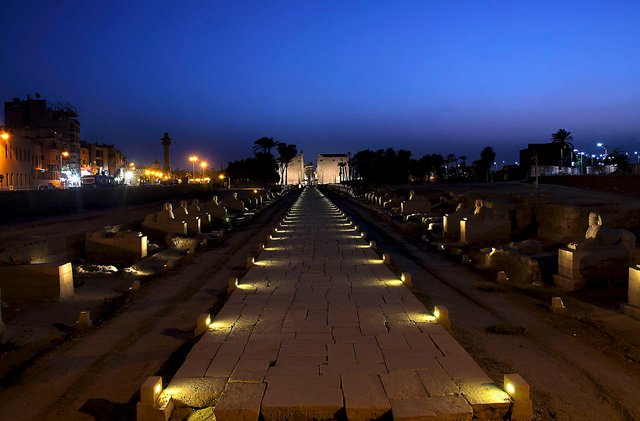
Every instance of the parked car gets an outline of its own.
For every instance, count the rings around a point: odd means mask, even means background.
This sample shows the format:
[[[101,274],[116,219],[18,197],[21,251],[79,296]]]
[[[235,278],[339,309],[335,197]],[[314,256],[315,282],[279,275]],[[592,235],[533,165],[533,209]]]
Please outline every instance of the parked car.
[[[54,185],[55,184],[50,183],[46,184],[42,184],[37,187],[38,190],[56,190],[59,188]]]

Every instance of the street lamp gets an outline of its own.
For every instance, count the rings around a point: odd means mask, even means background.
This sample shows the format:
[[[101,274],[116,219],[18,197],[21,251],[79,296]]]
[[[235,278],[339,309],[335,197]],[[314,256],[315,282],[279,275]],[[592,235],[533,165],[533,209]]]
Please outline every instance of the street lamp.
[[[198,160],[198,157],[194,155],[193,155],[189,157],[189,160],[192,164],[192,175],[195,180],[195,164]]]
[[[0,138],[5,141],[9,140],[10,136],[9,132],[5,131],[3,127],[1,130],[0,128]]]
[[[204,182],[205,170],[206,169],[208,164],[207,163],[206,161],[202,161],[200,164],[200,166],[202,169],[202,177],[201,177]]]
[[[60,187],[62,187],[62,181],[63,167],[63,163],[64,159],[69,157],[69,152],[67,151],[62,151],[60,155],[60,177],[59,181],[60,183]]]

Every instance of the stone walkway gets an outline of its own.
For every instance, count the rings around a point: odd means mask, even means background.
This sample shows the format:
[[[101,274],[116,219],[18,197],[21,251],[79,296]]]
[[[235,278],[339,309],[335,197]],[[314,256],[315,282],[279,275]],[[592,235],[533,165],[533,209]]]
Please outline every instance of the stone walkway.
[[[508,395],[500,389],[382,261],[353,224],[316,189],[307,188],[274,233],[248,272],[192,351],[163,394],[172,396],[175,405],[196,408],[213,407],[217,420],[257,420],[260,414],[267,420],[347,418],[351,420],[373,419],[390,415],[397,420],[422,419],[502,419],[511,404]]]

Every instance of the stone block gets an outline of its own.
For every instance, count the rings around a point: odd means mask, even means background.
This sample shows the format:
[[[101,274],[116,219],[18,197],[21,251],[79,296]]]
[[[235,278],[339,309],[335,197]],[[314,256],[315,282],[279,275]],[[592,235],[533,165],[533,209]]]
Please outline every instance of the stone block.
[[[475,361],[467,354],[463,355],[446,355],[443,357],[435,357],[438,362],[451,378],[455,380],[476,379],[484,379],[487,383],[491,383],[492,381]]]
[[[174,379],[181,378],[189,378],[204,377],[212,361],[213,357],[197,358],[191,357],[191,353],[187,358],[174,375]]]
[[[388,373],[379,375],[380,377],[389,400],[416,400],[423,399],[428,397],[428,393],[416,372],[411,370],[402,370],[398,371],[392,371]]]
[[[217,421],[257,421],[259,417],[261,405],[266,386],[264,383],[229,383],[218,400],[214,412]]]
[[[403,400],[391,400],[392,411],[393,419],[400,421],[425,421],[429,420],[448,421],[470,421],[473,417],[473,409],[464,398],[457,396],[447,396],[443,397],[430,397],[421,399]]]
[[[341,376],[345,407],[347,419],[352,420],[367,420],[378,419],[382,417],[390,411],[391,405],[385,391],[379,376],[368,374],[349,374]]]
[[[355,352],[356,361],[359,363],[383,363],[384,359],[380,348],[377,344],[373,343],[356,343],[353,344]]]
[[[86,234],[85,251],[87,259],[92,262],[101,263],[107,263],[130,262],[147,256],[147,248],[148,244],[147,237],[138,232],[130,231],[117,231],[103,230]]]
[[[470,217],[460,220],[460,242],[465,243],[490,242],[499,241],[506,241],[510,240],[511,232],[511,224],[509,220],[505,219],[481,219]]]
[[[417,371],[419,377],[427,391],[430,397],[441,396],[452,396],[460,393],[459,389],[448,374],[439,366],[428,367]]]
[[[262,404],[262,414],[265,421],[278,420],[305,419],[335,419],[338,413],[343,407],[343,397],[339,376],[274,376],[270,378]]]
[[[73,281],[73,271],[71,263],[57,264],[35,264],[12,266],[6,266],[0,267],[0,287],[6,300],[43,299],[66,298],[73,296],[74,292]]]
[[[225,387],[227,380],[226,378],[202,377],[189,378],[183,377],[178,378],[174,377],[163,393],[170,395],[175,402],[177,406],[187,406],[193,408],[200,408],[214,406]]]
[[[512,399],[505,391],[501,389],[492,382],[486,382],[486,379],[468,379],[458,382],[458,386],[462,394],[473,409],[474,413],[474,418],[483,419],[505,419],[510,410],[512,403]]]

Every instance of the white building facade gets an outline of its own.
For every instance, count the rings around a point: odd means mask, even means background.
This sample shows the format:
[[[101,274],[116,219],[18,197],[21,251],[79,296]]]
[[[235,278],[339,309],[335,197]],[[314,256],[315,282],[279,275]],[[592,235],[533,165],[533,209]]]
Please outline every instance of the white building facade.
[[[347,154],[318,154],[317,161],[316,176],[318,184],[330,184],[339,183],[343,181],[347,181],[349,178],[349,158]]]

